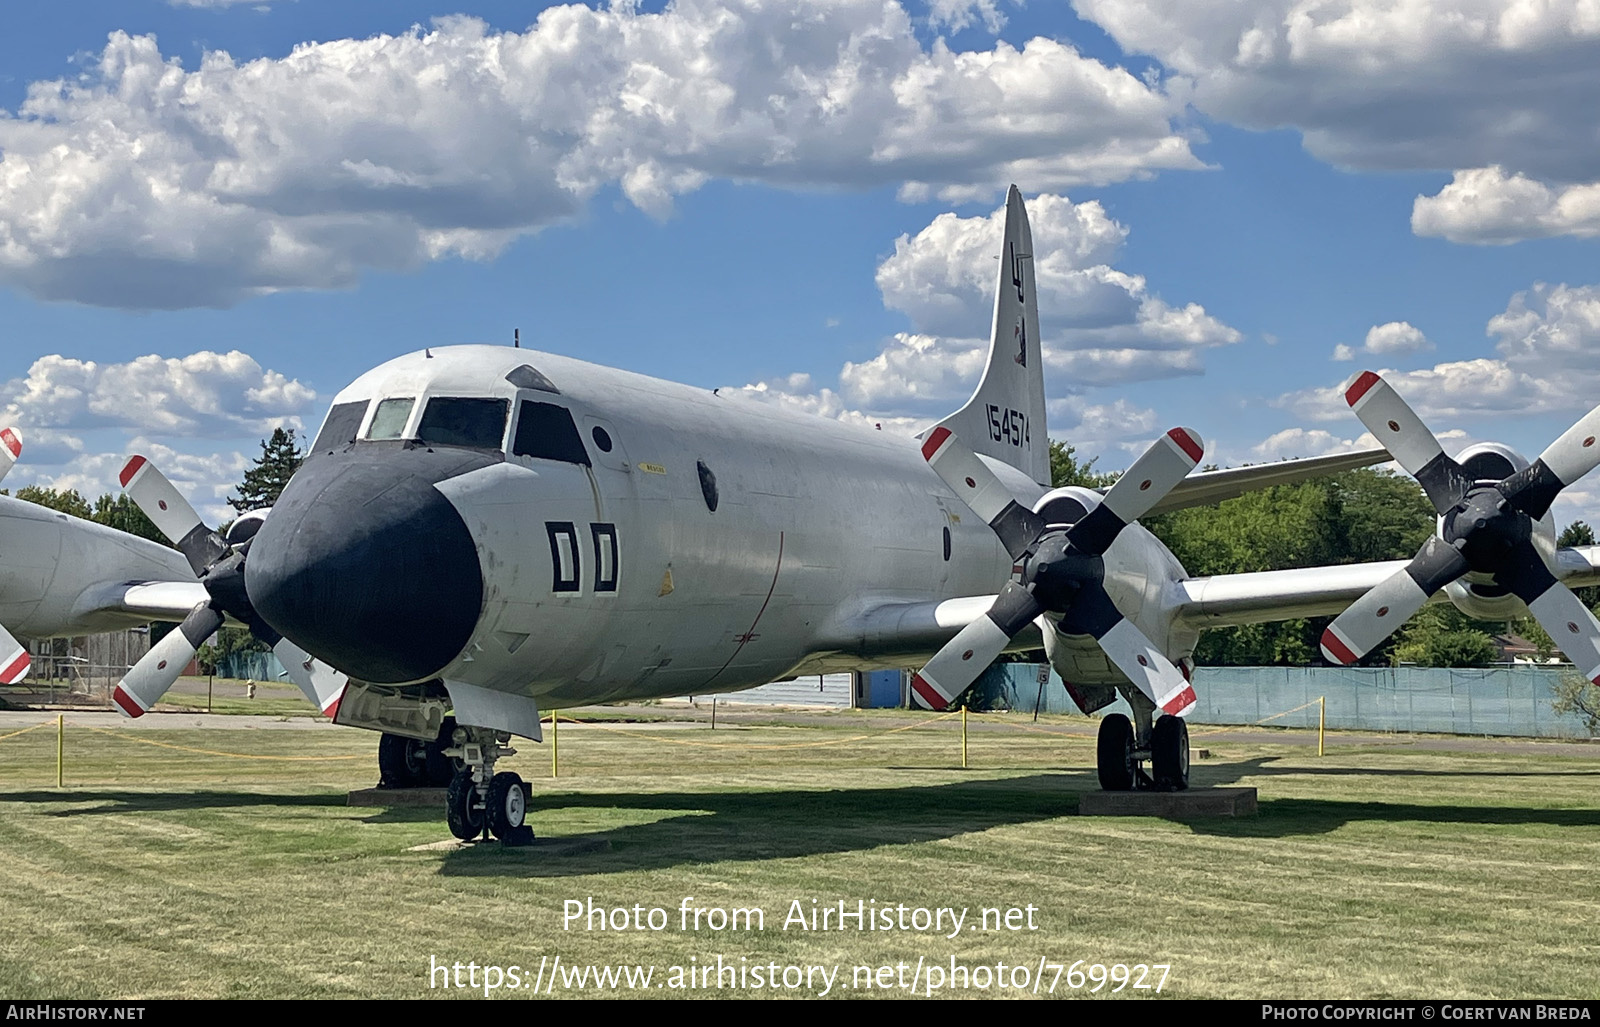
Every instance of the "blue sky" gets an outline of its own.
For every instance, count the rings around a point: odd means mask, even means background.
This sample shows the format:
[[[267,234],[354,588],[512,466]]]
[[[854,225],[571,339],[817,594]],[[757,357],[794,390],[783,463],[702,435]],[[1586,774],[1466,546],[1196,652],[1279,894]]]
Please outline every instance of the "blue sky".
[[[28,447],[12,478],[108,492],[129,452],[153,455],[211,517],[273,424],[315,428],[333,393],[372,364],[423,346],[523,338],[526,345],[909,432],[951,410],[970,392],[986,333],[1002,190],[1015,180],[1031,203],[1040,273],[1053,434],[1116,469],[1168,425],[1187,424],[1208,439],[1208,459],[1231,464],[1334,451],[1363,443],[1338,389],[1364,367],[1385,371],[1450,447],[1500,440],[1533,455],[1600,398],[1600,26],[1577,0],[1526,7],[1475,0],[1251,0],[1219,6],[1178,1],[834,0],[805,7],[755,0],[689,0],[576,10],[531,3],[65,1],[15,12],[0,45],[0,416],[24,429]],[[1600,520],[1600,490],[1586,482],[1557,505],[1557,520]]]

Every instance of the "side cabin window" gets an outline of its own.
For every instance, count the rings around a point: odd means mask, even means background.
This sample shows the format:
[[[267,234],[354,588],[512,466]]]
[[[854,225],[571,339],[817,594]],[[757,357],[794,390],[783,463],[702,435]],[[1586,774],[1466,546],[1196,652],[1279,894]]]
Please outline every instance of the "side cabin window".
[[[415,402],[414,397],[383,399],[378,403],[365,437],[369,440],[389,440],[401,438]]]
[[[454,397],[439,397],[428,400],[417,430],[417,440],[423,444],[498,450],[502,448],[508,411],[508,401],[502,398]]]
[[[312,453],[330,450],[354,442],[368,404],[366,399],[335,405],[330,411],[310,450]]]
[[[591,466],[591,461],[570,412],[566,408],[552,404],[525,400],[520,403],[518,421],[512,448],[513,455]]]

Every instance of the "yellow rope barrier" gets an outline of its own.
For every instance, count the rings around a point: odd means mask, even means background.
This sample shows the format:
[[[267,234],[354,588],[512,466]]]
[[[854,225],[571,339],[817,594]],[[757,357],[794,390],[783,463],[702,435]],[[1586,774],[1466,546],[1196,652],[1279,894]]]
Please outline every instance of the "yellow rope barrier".
[[[16,737],[49,725],[53,723],[52,721],[45,721],[4,735],[0,735],[0,741]]]
[[[138,737],[129,733],[82,725],[88,730],[134,742],[169,749],[197,754],[243,759],[294,762],[336,761],[349,760],[365,760],[373,758],[368,754],[345,756],[283,756],[240,754],[181,746]]]

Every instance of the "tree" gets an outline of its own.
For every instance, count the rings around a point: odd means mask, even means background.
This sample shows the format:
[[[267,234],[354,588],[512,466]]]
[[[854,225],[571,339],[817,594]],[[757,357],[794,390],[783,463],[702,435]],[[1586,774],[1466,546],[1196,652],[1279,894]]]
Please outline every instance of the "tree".
[[[253,466],[245,471],[244,477],[237,489],[238,497],[228,497],[228,503],[239,513],[272,506],[304,459],[304,454],[298,449],[295,429],[275,428],[270,438],[261,441],[262,453]]]
[[[1483,623],[1470,619],[1449,603],[1426,606],[1412,617],[1398,632],[1390,656],[1391,663],[1436,667],[1481,667],[1494,662],[1499,656],[1499,651]]]
[[[1075,456],[1075,447],[1062,441],[1051,440],[1049,446],[1052,486],[1057,487],[1075,485],[1093,488],[1108,487],[1120,476],[1114,472],[1097,472],[1092,469],[1097,457],[1080,463]]]
[[[1144,519],[1142,523],[1162,540],[1192,575],[1213,575],[1410,558],[1434,530],[1434,514],[1420,488],[1410,479],[1366,468],[1310,481],[1258,490],[1213,506],[1192,508]],[[1205,631],[1195,652],[1196,661],[1212,665],[1301,664],[1312,660],[1329,618],[1312,618]],[[1387,663],[1390,646],[1386,644],[1369,653],[1363,663]]]
[[[1600,688],[1580,674],[1563,674],[1553,689],[1552,710],[1559,715],[1574,714],[1580,717],[1591,735],[1600,734]]]
[[[150,540],[167,545],[171,543],[136,504],[125,494],[112,495],[104,493],[95,503],[91,519],[98,523]]]
[[[18,489],[15,498],[29,502],[72,516],[87,520],[92,518],[92,510],[83,496],[73,489],[60,490],[36,485],[29,485]]]

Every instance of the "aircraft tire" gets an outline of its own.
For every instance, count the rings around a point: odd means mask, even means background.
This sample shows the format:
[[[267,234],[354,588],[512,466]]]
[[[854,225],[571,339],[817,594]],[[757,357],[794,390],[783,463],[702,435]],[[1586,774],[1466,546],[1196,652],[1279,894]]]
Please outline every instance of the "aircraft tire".
[[[476,795],[471,772],[463,772],[455,775],[451,780],[447,790],[446,807],[446,818],[451,833],[460,840],[469,841],[481,836],[484,823],[484,811],[476,807]]]
[[[426,743],[402,736],[385,733],[380,738],[378,757],[380,773],[380,788],[414,788],[428,784]]]
[[[1182,791],[1189,787],[1189,741],[1186,720],[1176,716],[1163,716],[1155,723],[1151,736],[1151,767],[1155,790],[1165,791]]]
[[[512,836],[522,828],[525,820],[527,803],[527,789],[519,775],[509,772],[495,774],[490,783],[487,804],[490,831],[495,837],[503,840]]]
[[[1134,734],[1131,722],[1125,714],[1113,713],[1105,716],[1101,721],[1097,742],[1097,770],[1102,789],[1106,791],[1128,791],[1134,788],[1135,775],[1134,750]]]

